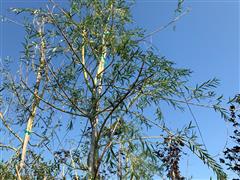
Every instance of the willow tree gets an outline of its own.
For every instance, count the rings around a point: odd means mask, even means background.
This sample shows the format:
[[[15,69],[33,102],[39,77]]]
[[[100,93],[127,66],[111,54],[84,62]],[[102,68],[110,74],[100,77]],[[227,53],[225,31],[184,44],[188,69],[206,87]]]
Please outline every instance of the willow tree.
[[[131,4],[123,0],[73,0],[62,7],[51,0],[46,8],[32,9],[11,9],[17,14],[28,12],[27,20],[24,24],[26,33],[23,52],[19,61],[20,69],[16,78],[11,72],[11,66],[6,66],[3,71],[5,82],[3,86],[3,93],[7,98],[1,100],[6,103],[1,106],[7,110],[1,113],[1,118],[5,129],[13,138],[11,142],[7,139],[1,144],[1,148],[12,150],[6,163],[13,165],[19,179],[24,176],[50,178],[62,176],[67,177],[95,179],[104,179],[108,177],[123,179],[151,179],[154,175],[167,176],[174,179],[179,177],[178,162],[182,148],[188,148],[216,173],[219,179],[225,179],[226,175],[221,168],[196,139],[194,127],[189,123],[180,131],[174,132],[164,124],[162,106],[172,106],[177,109],[188,108],[192,105],[208,107],[220,112],[223,117],[227,118],[224,109],[220,107],[221,98],[217,98],[213,90],[219,82],[215,78],[194,87],[189,87],[188,82],[191,71],[187,69],[176,68],[174,63],[165,57],[160,56],[154,48],[144,48],[143,43],[151,34],[146,34],[144,30],[136,27],[132,19],[130,11]],[[150,130],[159,129],[158,136],[146,136]],[[200,104],[201,99],[212,99],[213,104],[209,105]],[[169,167],[169,156],[172,157],[174,151],[176,155],[173,165]],[[161,153],[162,148],[170,148],[167,154]],[[181,1],[179,1],[177,12],[181,14]],[[69,141],[64,141],[66,136],[70,137]],[[152,115],[147,117],[147,111]]]

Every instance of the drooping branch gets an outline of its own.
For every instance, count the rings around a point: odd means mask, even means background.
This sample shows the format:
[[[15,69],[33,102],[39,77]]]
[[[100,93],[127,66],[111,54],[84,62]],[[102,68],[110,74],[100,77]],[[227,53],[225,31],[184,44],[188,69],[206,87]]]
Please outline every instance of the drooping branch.
[[[37,95],[35,95],[35,96],[41,100],[42,102],[51,107],[61,112],[72,115],[85,117],[86,116],[78,113],[76,113],[69,111],[65,110],[49,102],[42,97]],[[34,95],[35,94],[34,93],[27,84],[23,81],[22,82],[24,85],[28,90],[28,91]]]
[[[19,150],[15,148],[15,147],[7,145],[5,145],[1,143],[0,144],[0,148],[3,148],[13,150],[16,154],[18,151]]]
[[[204,164],[206,163],[217,175],[220,180],[225,180],[227,179],[227,175],[226,174],[223,170],[221,166],[208,154],[206,150],[201,148],[201,145],[197,144],[196,142],[191,139],[188,139],[183,137],[177,136],[176,139],[177,140],[180,142],[184,143],[184,145],[188,147],[192,152],[194,154],[200,159],[202,160]],[[169,136],[174,137],[175,137],[174,133],[173,133],[166,127],[164,127],[149,119],[147,120],[157,127],[166,132]]]

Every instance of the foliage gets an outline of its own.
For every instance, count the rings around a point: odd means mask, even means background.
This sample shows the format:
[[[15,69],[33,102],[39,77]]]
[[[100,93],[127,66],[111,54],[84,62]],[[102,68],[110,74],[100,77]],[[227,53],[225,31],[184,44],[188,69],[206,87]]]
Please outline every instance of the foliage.
[[[14,173],[9,170],[9,168],[4,164],[6,163],[1,162],[0,167],[0,179],[2,180],[7,179],[12,180],[10,179],[15,179],[15,177]]]
[[[179,168],[179,163],[181,155],[180,155],[182,148],[180,147],[185,145],[184,144],[183,142],[177,142],[173,140],[170,138],[165,138],[164,141],[163,145],[160,146],[161,149],[157,149],[155,152],[157,157],[162,161],[166,169],[167,175],[170,179],[185,179],[185,178],[181,176]],[[159,146],[158,144],[157,147]]]
[[[144,49],[142,44],[147,36],[144,30],[135,27],[130,12],[131,3],[123,0],[108,0],[104,1],[96,0],[73,0],[69,2],[69,7],[62,7],[51,0],[48,8],[28,9],[11,9],[17,14],[28,13],[28,19],[24,25],[26,33],[20,60],[17,62],[20,67],[18,71],[13,72],[11,65],[6,61],[2,70],[4,82],[0,88],[3,93],[1,109],[6,109],[0,116],[3,125],[4,133],[10,137],[0,146],[7,151],[11,150],[13,158],[8,163],[17,165],[17,169],[22,177],[27,176],[52,179],[52,177],[63,178],[71,177],[77,179],[104,179],[108,178],[131,179],[153,179],[154,175],[164,176],[167,168],[169,178],[174,174],[180,177],[178,167],[181,149],[178,145],[183,145],[191,150],[195,154],[215,172],[219,179],[226,179],[226,175],[217,163],[197,141],[194,128],[191,124],[176,132],[165,126],[161,107],[165,102],[171,107],[182,110],[192,105],[214,109],[221,113],[222,117],[227,118],[227,112],[220,105],[222,97],[217,97],[214,90],[218,83],[217,79],[209,80],[193,88],[189,84],[190,69],[177,68],[174,63],[165,57],[160,56],[154,48]],[[168,151],[167,159],[159,159],[155,144],[160,144],[163,149],[166,144],[160,141],[170,137],[175,141],[168,142],[171,147]],[[160,129],[160,135],[157,139],[143,135],[155,128]],[[153,115],[149,118],[145,111],[151,106]],[[181,13],[183,1],[179,1],[177,13]],[[212,104],[200,104],[204,99],[211,100]],[[175,159],[170,158],[171,153],[175,154]],[[166,162],[173,163],[166,166]],[[25,132],[23,126],[27,126]]]
[[[230,101],[231,104],[229,110],[231,114],[231,117],[229,118],[229,122],[232,123],[234,131],[232,132],[234,133],[233,136],[230,136],[233,141],[235,144],[234,146],[230,148],[226,148],[223,153],[224,153],[224,159],[222,158],[220,158],[220,162],[225,164],[228,168],[229,169],[236,173],[239,177],[240,175],[240,154],[239,156],[240,148],[240,133],[239,129],[240,125],[239,122],[240,114],[237,114],[239,110],[240,100],[239,101],[240,96],[238,95],[231,100]]]

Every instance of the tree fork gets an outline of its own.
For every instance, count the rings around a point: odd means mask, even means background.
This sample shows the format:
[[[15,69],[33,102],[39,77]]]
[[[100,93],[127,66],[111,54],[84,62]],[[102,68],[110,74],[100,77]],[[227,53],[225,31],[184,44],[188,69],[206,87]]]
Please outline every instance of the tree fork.
[[[92,126],[91,142],[89,156],[89,171],[91,175],[91,179],[92,177],[94,179],[99,177],[98,168],[99,151],[98,146],[98,132],[97,127],[99,119],[98,120],[98,115],[91,120]],[[97,88],[96,93],[95,91],[96,96],[95,97],[99,98],[102,92],[102,81],[104,70],[104,66],[106,58],[107,50],[105,42],[105,36],[106,28],[104,28],[104,33],[102,39],[102,53],[101,57],[99,61],[97,72],[95,78],[95,84]],[[99,109],[99,103],[98,99],[94,98],[93,99],[93,103],[94,115],[97,114],[97,113]]]

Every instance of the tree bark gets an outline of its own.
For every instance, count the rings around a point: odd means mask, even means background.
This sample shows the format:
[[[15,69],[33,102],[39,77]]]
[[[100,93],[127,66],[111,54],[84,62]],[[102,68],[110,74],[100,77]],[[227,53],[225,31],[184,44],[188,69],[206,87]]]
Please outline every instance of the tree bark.
[[[43,23],[39,28],[38,32],[40,36],[41,40],[40,45],[40,61],[37,73],[36,81],[34,89],[34,96],[35,96],[33,101],[31,111],[27,122],[27,126],[25,131],[25,135],[22,148],[22,152],[21,156],[20,167],[19,172],[24,167],[24,163],[26,158],[27,146],[29,142],[30,138],[30,134],[31,134],[34,121],[36,114],[36,112],[40,102],[39,95],[40,97],[39,93],[41,81],[43,77],[43,73],[45,64],[45,44],[43,26],[44,26],[44,22],[40,22]]]
[[[89,170],[91,179],[95,179],[94,178],[98,179],[99,173],[97,172],[98,156],[99,155],[98,150],[97,137],[98,133],[96,125],[96,124],[97,123],[93,124],[91,136],[91,143],[89,157]],[[94,120],[97,121],[97,119]]]

